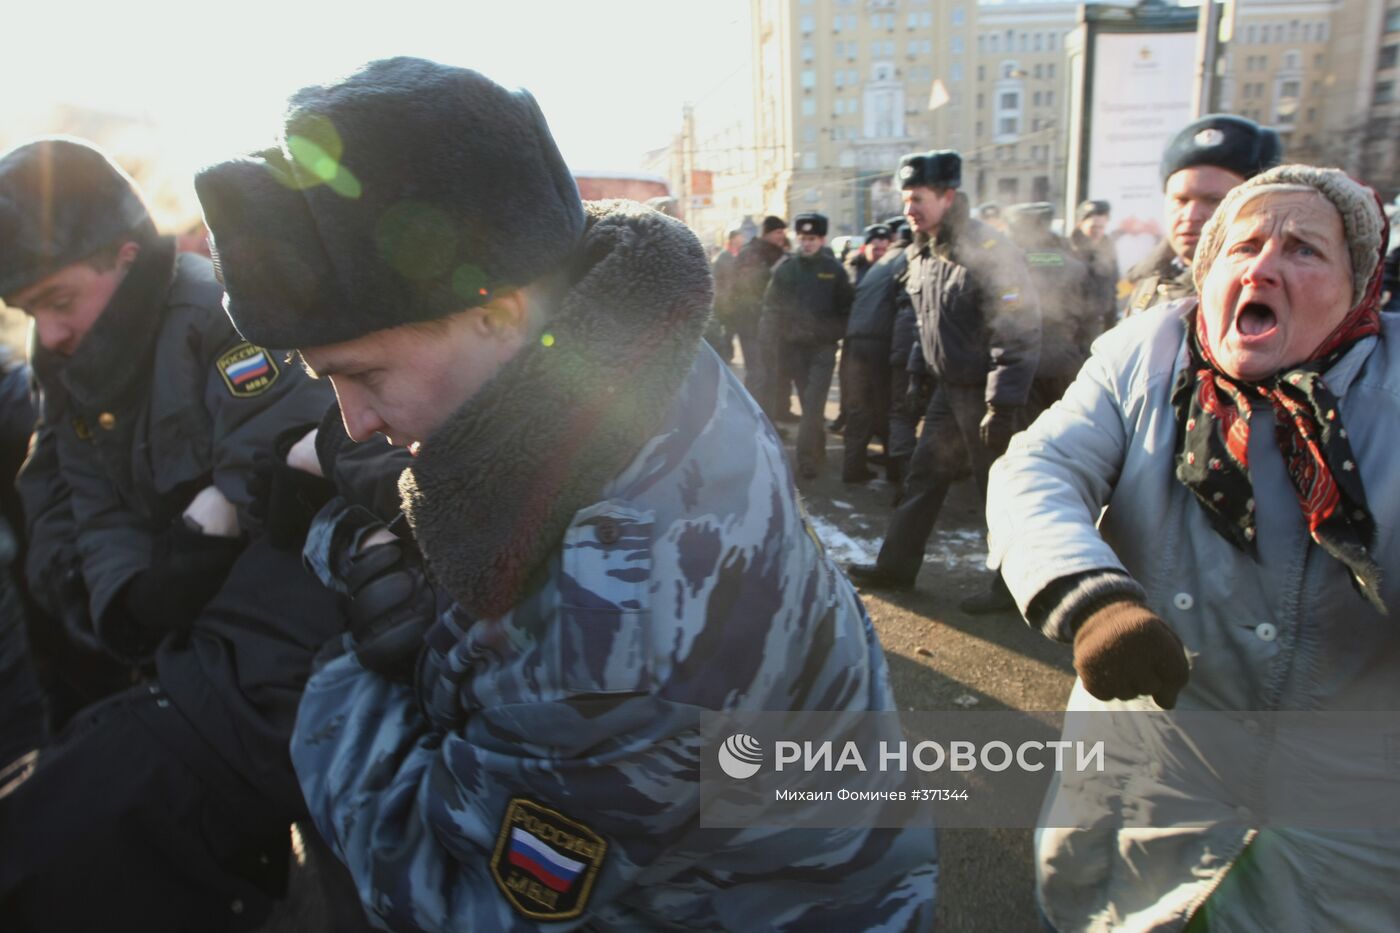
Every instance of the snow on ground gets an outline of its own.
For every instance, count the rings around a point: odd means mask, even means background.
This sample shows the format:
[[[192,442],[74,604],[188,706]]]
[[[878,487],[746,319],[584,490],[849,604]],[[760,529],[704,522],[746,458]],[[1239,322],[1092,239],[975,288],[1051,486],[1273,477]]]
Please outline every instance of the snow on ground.
[[[984,536],[980,531],[969,529],[939,530],[935,532],[926,551],[926,560],[942,563],[945,567],[976,570],[985,569],[987,555]],[[873,563],[879,551],[881,538],[866,538],[853,535],[818,515],[808,514],[808,520],[833,560],[842,565],[850,562]]]

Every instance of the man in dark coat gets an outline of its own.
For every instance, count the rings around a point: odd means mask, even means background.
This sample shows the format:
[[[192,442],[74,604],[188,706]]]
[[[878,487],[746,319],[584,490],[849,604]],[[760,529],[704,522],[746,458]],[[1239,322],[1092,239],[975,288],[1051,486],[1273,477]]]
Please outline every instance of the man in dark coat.
[[[29,648],[28,617],[16,565],[20,553],[18,529],[23,527],[22,515],[13,481],[26,454],[35,416],[28,394],[28,368],[0,348],[0,788],[6,783],[6,769],[21,756],[38,747],[45,733],[44,703]]]
[[[302,570],[296,551],[278,550],[253,529],[255,461],[282,435],[301,436],[321,420],[332,394],[276,352],[249,344],[233,328],[221,306],[222,290],[207,258],[175,252],[173,241],[158,235],[136,187],[121,169],[88,144],[58,138],[33,141],[0,157],[0,295],[33,318],[40,425],[19,483],[27,522],[27,577],[35,599],[71,639],[118,658],[145,682],[78,713],[58,741],[41,751],[35,770],[0,801],[0,912],[20,929],[238,929],[257,924],[286,884],[289,824],[306,812],[285,751],[293,713],[314,652],[344,625],[335,599]],[[84,878],[83,897],[71,897],[74,878]]]
[[[1091,299],[1093,284],[1087,267],[1075,257],[1070,242],[1052,232],[1053,206],[1045,201],[1013,205],[1007,212],[1011,241],[1024,252],[1032,284],[1035,288],[1041,315],[1041,341],[1039,358],[1023,422],[1028,424],[1063,395],[1088,356],[1091,343],[1103,331],[1102,309]]]
[[[1127,278],[1132,286],[1124,316],[1136,314],[1152,306],[1196,294],[1190,267],[1202,228],[1226,194],[1239,183],[1282,161],[1282,143],[1277,133],[1240,116],[1217,114],[1201,118],[1180,130],[1163,153],[1160,169],[1168,216],[1168,237],[1148,256],[1128,270]]]
[[[760,232],[742,248],[736,258],[730,304],[734,331],[738,338],[745,369],[744,385],[771,417],[775,414],[766,402],[773,391],[769,385],[777,376],[770,372],[771,364],[764,359],[759,330],[764,298],[774,266],[786,256],[787,224],[783,219],[771,215],[764,218]]]
[[[896,314],[904,288],[907,260],[902,250],[893,250],[884,253],[857,284],[842,350],[842,398],[846,412],[842,481],[849,483],[865,482],[875,476],[867,467],[867,449],[874,436],[885,438],[887,478],[893,483],[899,483],[899,468],[891,456],[890,428],[889,424],[892,386],[890,361]]]
[[[778,342],[779,374],[792,373],[798,387],[801,413],[796,442],[797,473],[804,479],[816,478],[825,459],[825,408],[831,385],[837,344],[844,334],[854,292],[846,273],[829,250],[824,249],[829,220],[819,213],[804,213],[794,219],[800,250],[775,268],[765,296],[763,318],[771,323]]]
[[[988,226],[967,216],[966,198],[960,197],[961,157],[951,149],[905,155],[896,176],[903,189],[905,212],[917,239],[906,251],[909,264],[906,288],[918,318],[919,339],[910,355],[911,382],[933,375],[937,382],[927,409],[925,429],[915,450],[905,495],[893,514],[876,563],[850,565],[850,576],[858,583],[906,588],[913,585],[948,488],[968,458],[981,497],[991,462],[1004,451],[1027,400],[1039,353],[1039,313],[1024,261],[1015,247]]]
[[[1107,200],[1086,200],[1079,205],[1075,214],[1075,224],[1069,239],[1075,257],[1086,266],[1090,279],[1090,290],[1088,299],[1101,317],[1103,331],[1111,328],[1117,323],[1117,288],[1119,269],[1114,243],[1106,234],[1111,208]]]
[[[706,339],[726,363],[731,362],[733,357],[734,329],[734,306],[737,257],[743,245],[743,231],[737,227],[729,230],[725,247],[716,253],[711,263],[711,269],[715,287],[714,315],[706,332]]]
[[[888,252],[892,233],[886,224],[871,224],[864,229],[862,246],[842,259],[853,286],[858,286],[865,274]],[[854,390],[849,383],[850,373],[844,341],[838,362],[839,412],[837,419],[829,426],[834,433],[844,433],[848,423],[848,398]]]

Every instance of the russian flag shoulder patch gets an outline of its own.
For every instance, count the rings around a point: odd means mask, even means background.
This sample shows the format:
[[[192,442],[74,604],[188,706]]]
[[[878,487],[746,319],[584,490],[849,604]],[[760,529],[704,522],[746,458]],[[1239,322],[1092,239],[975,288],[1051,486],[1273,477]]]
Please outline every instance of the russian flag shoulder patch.
[[[268,352],[245,341],[238,344],[218,358],[215,365],[230,393],[235,397],[243,398],[257,396],[270,387],[279,375],[279,369]]]
[[[562,921],[579,917],[585,909],[608,848],[607,841],[586,826],[532,800],[516,797],[509,802],[503,817],[491,863],[492,876],[514,910],[532,920]]]

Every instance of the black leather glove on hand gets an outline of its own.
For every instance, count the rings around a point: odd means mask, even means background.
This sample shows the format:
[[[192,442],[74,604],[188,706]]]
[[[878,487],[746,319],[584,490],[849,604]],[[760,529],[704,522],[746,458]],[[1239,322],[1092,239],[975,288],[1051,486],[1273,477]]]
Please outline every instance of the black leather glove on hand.
[[[256,455],[247,488],[250,499],[249,515],[262,526],[271,544],[279,549],[294,550],[301,548],[312,520],[320,509],[336,492],[334,484],[323,478],[289,466],[286,461],[286,453],[278,442],[272,453],[260,451]],[[302,431],[297,440],[307,432]]]
[[[1108,604],[1090,614],[1078,628],[1074,641],[1074,666],[1089,693],[1100,700],[1125,700],[1149,694],[1162,709],[1173,709],[1178,694],[1189,678],[1189,667],[1181,640],[1168,625],[1145,606],[1133,600],[1119,600]]]
[[[436,620],[436,598],[418,555],[407,542],[396,541],[367,547],[349,559],[344,578],[350,598],[350,628],[357,656],[364,667],[394,681],[412,684],[424,634]]]
[[[158,635],[186,628],[221,587],[232,564],[244,548],[243,539],[206,535],[188,528],[180,518],[157,539],[153,549],[151,566],[134,577],[125,587],[123,603],[130,616],[140,627]]]
[[[988,405],[987,411],[979,425],[979,437],[984,446],[995,458],[1004,453],[1016,429],[1017,413],[1020,409]]]

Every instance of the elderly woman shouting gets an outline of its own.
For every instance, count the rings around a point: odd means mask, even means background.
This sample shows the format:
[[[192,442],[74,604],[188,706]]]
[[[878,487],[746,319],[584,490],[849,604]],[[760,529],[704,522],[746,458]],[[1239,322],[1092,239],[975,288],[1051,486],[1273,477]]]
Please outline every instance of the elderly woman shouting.
[[[1077,674],[1070,711],[1172,708],[1184,711],[1400,710],[1400,513],[1400,322],[1378,311],[1386,219],[1373,192],[1338,171],[1293,165],[1274,168],[1233,189],[1204,230],[1192,269],[1200,296],[1160,306],[1104,335],[1067,395],[1017,438],[990,474],[988,516],[992,556],[1028,621],[1056,640],[1072,643]],[[1317,929],[1400,929],[1400,832],[1323,832],[1251,825],[1250,810],[1230,807],[1226,819],[1176,820],[1184,790],[1171,782],[1172,765],[1145,746],[1136,750],[1140,774],[1108,791],[1064,780],[1053,790],[1037,834],[1038,894],[1047,919],[1056,929]],[[1071,794],[1078,793],[1078,821],[1063,821]]]

